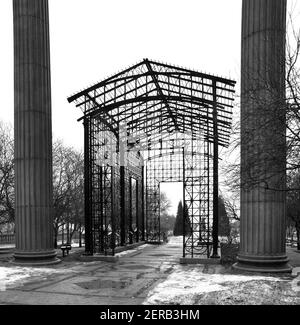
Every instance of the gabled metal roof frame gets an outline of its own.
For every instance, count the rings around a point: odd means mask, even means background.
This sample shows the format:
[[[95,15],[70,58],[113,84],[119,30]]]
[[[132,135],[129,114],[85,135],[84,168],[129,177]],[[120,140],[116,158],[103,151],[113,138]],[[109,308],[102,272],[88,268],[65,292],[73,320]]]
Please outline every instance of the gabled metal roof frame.
[[[139,63],[69,97],[68,101],[73,102],[82,110],[83,115],[79,120],[86,118],[94,118],[105,123],[109,130],[113,132],[117,138],[120,124],[126,124],[128,130],[136,136],[155,133],[168,132],[177,132],[184,133],[188,131],[194,134],[202,134],[207,141],[213,142],[217,131],[217,141],[220,146],[228,147],[232,120],[232,111],[236,81],[195,71],[171,65],[144,59]],[[214,113],[215,107],[217,111],[217,128],[214,128],[213,122],[215,118]]]

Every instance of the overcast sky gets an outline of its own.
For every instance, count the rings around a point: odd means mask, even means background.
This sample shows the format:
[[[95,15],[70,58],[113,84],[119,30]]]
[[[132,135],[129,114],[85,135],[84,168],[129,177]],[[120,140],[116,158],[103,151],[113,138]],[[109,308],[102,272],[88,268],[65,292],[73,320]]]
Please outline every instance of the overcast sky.
[[[242,0],[53,0],[49,0],[52,82],[53,137],[63,139],[65,143],[79,149],[83,147],[83,126],[75,120],[81,116],[80,110],[67,102],[68,96],[147,57],[147,58],[182,66],[201,71],[232,78],[239,81],[240,59],[241,11]],[[0,120],[13,123],[13,49],[12,0],[0,0],[0,87],[1,93]],[[296,3],[296,0],[289,0],[289,8]]]
[[[147,57],[152,59],[192,68],[205,72],[237,78],[239,73],[240,47],[241,1],[234,0],[110,0],[49,0],[52,82],[53,136],[64,139],[65,143],[81,148],[83,144],[83,126],[76,121],[82,113],[66,100],[69,95]],[[0,0],[0,42],[1,46],[0,75],[1,102],[0,119],[13,122],[13,55],[12,0]]]

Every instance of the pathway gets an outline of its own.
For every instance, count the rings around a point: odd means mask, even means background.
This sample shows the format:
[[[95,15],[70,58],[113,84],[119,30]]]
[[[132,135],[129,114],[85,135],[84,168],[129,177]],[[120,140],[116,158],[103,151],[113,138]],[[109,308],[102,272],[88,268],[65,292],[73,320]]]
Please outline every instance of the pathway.
[[[278,276],[247,274],[240,274],[230,268],[226,268],[220,265],[179,265],[179,259],[182,254],[181,237],[173,237],[168,244],[159,246],[146,244],[134,250],[121,253],[118,261],[114,263],[100,261],[86,262],[80,261],[78,251],[63,259],[62,263],[50,268],[15,267],[8,262],[8,256],[0,255],[0,304],[94,304],[98,305],[165,304],[300,304],[300,276],[296,277],[287,274]],[[298,256],[295,252],[294,259]]]

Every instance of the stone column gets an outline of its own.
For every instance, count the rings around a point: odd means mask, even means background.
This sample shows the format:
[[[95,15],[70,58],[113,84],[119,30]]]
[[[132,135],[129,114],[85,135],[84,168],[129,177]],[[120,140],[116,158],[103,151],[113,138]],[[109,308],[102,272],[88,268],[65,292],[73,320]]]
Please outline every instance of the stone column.
[[[241,85],[241,217],[240,250],[235,268],[249,271],[272,272],[286,272],[290,271],[285,250],[285,224],[286,212],[285,185],[286,181],[285,172],[286,157],[285,152],[285,43],[286,21],[286,0],[243,0],[242,19],[242,44]]]
[[[52,175],[52,141],[51,108],[50,59],[49,37],[48,0],[13,0],[14,44],[14,110],[15,154],[15,203],[16,225],[16,248],[14,256],[14,263],[33,265],[41,265],[57,263],[56,253],[54,249],[53,230]]]

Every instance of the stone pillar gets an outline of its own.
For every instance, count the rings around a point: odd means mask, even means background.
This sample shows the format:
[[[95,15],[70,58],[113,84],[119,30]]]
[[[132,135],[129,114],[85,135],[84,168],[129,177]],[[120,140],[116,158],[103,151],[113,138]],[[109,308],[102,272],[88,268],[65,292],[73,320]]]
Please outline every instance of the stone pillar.
[[[241,217],[240,250],[235,268],[249,271],[272,272],[287,272],[291,269],[289,265],[285,250],[285,226],[286,210],[285,185],[286,181],[285,172],[286,159],[285,152],[285,43],[286,21],[286,0],[243,0],[242,19],[242,44],[241,85]]]
[[[14,256],[14,263],[29,265],[45,265],[59,262],[54,249],[53,228],[52,177],[52,141],[51,108],[50,61],[49,36],[48,0],[13,0],[14,44],[14,110],[15,154],[15,204],[16,226],[16,248]]]

